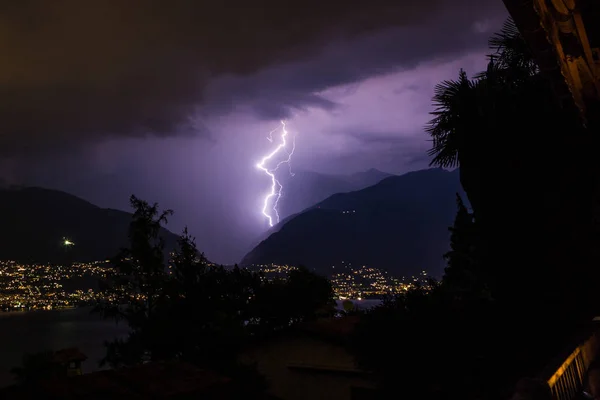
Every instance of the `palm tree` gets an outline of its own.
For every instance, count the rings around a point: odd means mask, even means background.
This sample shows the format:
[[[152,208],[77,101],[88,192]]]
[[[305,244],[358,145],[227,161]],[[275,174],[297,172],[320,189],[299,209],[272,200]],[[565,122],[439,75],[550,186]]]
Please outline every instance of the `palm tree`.
[[[539,72],[539,69],[528,44],[518,30],[513,20],[509,18],[505,22],[500,31],[491,36],[488,42],[488,46],[495,52],[488,56],[496,61],[495,63],[501,70],[521,73],[523,77],[527,77],[535,75]]]
[[[522,91],[531,88],[531,78],[537,75],[538,70],[527,44],[517,29],[513,21],[509,18],[500,31],[491,37],[488,44],[493,53],[489,55],[488,68],[470,80],[464,70],[459,71],[458,79],[443,81],[435,87],[433,102],[434,107],[433,118],[426,126],[426,132],[431,136],[432,146],[428,153],[432,158],[430,165],[445,168],[461,167],[460,178],[476,216],[480,210],[480,197],[479,190],[483,165],[486,161],[491,146],[497,147],[504,133],[502,127],[508,126],[506,118],[517,115],[514,111],[523,105]]]
[[[502,292],[506,298],[526,298],[531,283],[544,273],[533,260],[532,252],[521,258],[519,249],[535,249],[540,252],[545,251],[545,243],[563,234],[559,229],[575,229],[569,225],[577,217],[569,217],[568,209],[579,207],[570,192],[585,168],[575,169],[574,164],[569,166],[569,179],[564,166],[560,175],[548,171],[553,165],[560,164],[563,154],[574,156],[580,154],[584,136],[576,120],[569,111],[561,107],[545,74],[540,73],[529,48],[510,19],[499,32],[491,37],[489,44],[492,51],[487,69],[470,80],[464,71],[460,71],[458,79],[440,83],[435,89],[433,118],[426,128],[433,142],[429,153],[432,157],[431,165],[442,167],[460,167],[461,183],[468,196],[485,249],[482,253],[496,293]],[[508,250],[500,244],[507,236],[513,240],[513,250]],[[547,225],[549,220],[564,220],[564,225]],[[518,285],[509,280],[517,274],[521,277]],[[553,265],[546,270],[561,271],[560,264]],[[509,226],[519,226],[520,232],[510,232]],[[562,284],[557,274],[554,278],[558,288]],[[572,248],[578,248],[576,244],[565,241]]]
[[[477,210],[478,198],[475,189],[476,178],[470,173],[476,171],[476,143],[485,128],[482,124],[482,117],[479,94],[482,79],[470,80],[465,71],[461,69],[457,80],[447,80],[436,85],[433,100],[435,110],[431,113],[434,117],[427,125],[426,130],[432,138],[432,146],[428,153],[432,158],[430,165],[445,168],[461,167],[460,174],[461,183],[467,194],[472,207]]]
[[[471,102],[473,98],[476,82],[469,80],[465,71],[461,70],[457,80],[449,80],[439,83],[435,88],[433,100],[435,108],[431,114],[435,116],[429,123],[426,130],[432,138],[432,148],[427,152],[433,158],[430,164],[445,168],[452,168],[460,165],[460,151],[463,147],[469,132],[465,129],[469,123],[468,119],[473,110]]]

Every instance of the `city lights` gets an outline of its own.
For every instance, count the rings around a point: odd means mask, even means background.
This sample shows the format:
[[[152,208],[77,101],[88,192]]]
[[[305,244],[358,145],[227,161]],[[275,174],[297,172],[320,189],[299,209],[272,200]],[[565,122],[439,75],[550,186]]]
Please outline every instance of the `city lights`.
[[[80,305],[90,305],[105,298],[105,294],[98,290],[96,282],[106,277],[112,270],[106,260],[102,261],[86,263],[75,263],[71,265],[25,264],[14,261],[0,261],[0,309],[5,310],[36,309],[51,309],[72,307]],[[75,280],[89,283],[76,286],[90,286],[84,289],[69,288]],[[65,244],[65,246],[73,246],[72,241],[64,240],[72,244]]]
[[[364,265],[356,267],[350,263],[342,261],[340,264],[331,266],[331,270],[330,279],[335,296],[339,299],[353,299],[380,298],[384,296],[400,294],[418,286],[423,288],[427,288],[429,275],[423,270],[418,276],[400,277],[395,277],[391,275],[385,270]],[[264,279],[268,280],[286,277],[288,273],[296,268],[288,265],[266,264],[261,265],[254,265],[251,269],[261,272]]]

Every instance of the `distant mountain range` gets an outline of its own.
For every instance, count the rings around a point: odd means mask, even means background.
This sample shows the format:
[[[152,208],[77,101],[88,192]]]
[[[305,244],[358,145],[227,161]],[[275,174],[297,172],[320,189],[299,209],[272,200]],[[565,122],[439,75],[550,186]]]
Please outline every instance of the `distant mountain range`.
[[[300,171],[286,183],[286,188],[287,210],[281,214],[292,213],[271,231],[242,261],[242,265],[269,263],[303,264],[328,273],[328,268],[343,261],[380,267],[402,274],[411,274],[425,268],[432,273],[443,266],[442,254],[448,249],[449,235],[447,228],[451,225],[456,211],[455,192],[462,192],[457,171],[450,172],[438,169],[431,169],[395,176],[376,170],[371,170],[347,176],[336,176]],[[127,245],[127,232],[131,217],[131,213],[98,207],[75,196],[60,191],[28,187],[6,187],[0,188],[0,244],[0,259],[43,262],[88,261],[106,259],[116,254],[120,247]],[[162,234],[169,250],[176,246],[177,236],[164,228]],[[65,237],[76,244],[66,249],[62,244]]]
[[[331,175],[308,171],[296,171],[293,175],[282,178],[283,188],[283,194],[278,204],[278,209],[281,219],[285,218],[302,211],[318,202],[323,200],[333,194],[354,191],[373,185],[384,179],[394,175],[371,168],[370,170],[349,175]]]
[[[117,254],[118,250],[128,243],[127,237],[131,214],[126,212],[110,209],[103,209],[72,195],[60,191],[37,188],[27,188],[13,187],[0,189],[0,247],[0,259],[8,259],[26,262],[52,262],[104,260]],[[163,228],[162,235],[165,240],[167,249],[172,249],[176,247],[177,236]],[[67,248],[63,245],[63,237],[68,239],[75,244]]]
[[[134,179],[126,174],[113,173],[109,174],[91,173],[82,178],[77,175],[67,176],[63,180],[48,182],[39,181],[35,186],[47,184],[54,188],[90,201],[91,203],[115,209],[128,211],[128,198],[133,192],[141,199],[159,202],[161,206],[175,209],[175,214],[169,221],[168,228],[178,233],[187,224],[196,237],[201,250],[207,252],[211,258],[226,259],[229,264],[239,259],[268,236],[259,235],[257,227],[241,223],[242,230],[234,226],[228,226],[231,219],[212,228],[210,233],[203,229],[218,218],[200,213],[201,217],[193,212],[200,204],[212,209],[215,202],[205,202],[201,195],[186,193],[184,188],[171,185],[152,176],[139,176]],[[307,208],[335,193],[356,190],[370,185],[390,175],[377,170],[371,170],[349,175],[330,175],[305,171],[296,171],[294,176],[285,177],[285,192],[280,204],[283,217],[302,211]],[[234,210],[241,219],[248,210],[239,208]],[[162,187],[161,193],[157,196],[157,187]],[[223,210],[214,210],[215,215]],[[230,202],[227,206],[236,207]]]
[[[288,221],[317,203],[326,199],[333,194],[349,192],[359,190],[377,183],[384,179],[395,175],[372,168],[366,171],[345,175],[333,175],[301,170],[294,172],[294,176],[287,176],[281,179],[284,188],[282,196],[278,204],[278,210],[280,217],[280,222],[259,236],[248,249],[252,249],[271,235],[279,230]]]
[[[458,169],[451,172],[441,169],[429,169],[386,178],[376,184],[357,191],[335,194],[283,222],[279,228],[243,258],[241,265],[273,263],[298,265],[302,264],[328,274],[332,265],[338,265],[343,261],[359,265],[365,264],[386,269],[401,275],[417,273],[424,269],[433,274],[439,274],[444,266],[442,255],[449,249],[449,236],[448,227],[452,225],[456,210],[455,193],[463,193],[460,185]]]
[[[378,170],[374,168],[368,169],[370,170],[355,173],[348,176],[345,178],[357,186],[360,186],[360,188],[367,187],[377,183],[384,179],[395,175]]]

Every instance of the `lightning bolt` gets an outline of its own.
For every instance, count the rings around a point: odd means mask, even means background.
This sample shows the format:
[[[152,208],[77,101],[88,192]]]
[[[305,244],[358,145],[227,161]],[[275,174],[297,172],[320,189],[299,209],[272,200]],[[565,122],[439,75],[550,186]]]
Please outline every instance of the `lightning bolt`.
[[[267,137],[267,140],[272,143],[274,133],[280,130],[280,144],[270,153],[263,157],[256,167],[265,173],[271,179],[271,190],[266,195],[263,202],[262,214],[267,218],[270,226],[274,225],[273,221],[279,222],[280,218],[277,208],[280,199],[282,195],[282,191],[283,187],[276,176],[276,172],[283,164],[287,164],[291,175],[293,176],[290,162],[295,149],[295,136],[293,136],[291,150],[287,152],[287,143],[288,133],[285,122],[281,120],[281,127],[271,131]],[[266,164],[278,155],[281,151],[286,153],[287,157],[277,163],[274,168],[269,168]],[[274,197],[275,199],[271,208],[268,207]]]

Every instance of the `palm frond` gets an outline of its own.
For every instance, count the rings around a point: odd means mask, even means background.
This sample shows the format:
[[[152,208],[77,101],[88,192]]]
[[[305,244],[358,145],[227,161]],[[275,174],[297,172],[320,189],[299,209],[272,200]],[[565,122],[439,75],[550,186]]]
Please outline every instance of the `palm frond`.
[[[438,166],[446,168],[458,166],[459,162],[459,153],[465,132],[464,127],[469,123],[464,120],[469,118],[473,108],[472,100],[475,83],[469,79],[465,71],[461,70],[457,79],[443,81],[434,87],[433,106],[434,104],[433,119],[426,125],[425,129],[432,139],[432,146],[428,153],[432,158],[429,166]]]
[[[493,34],[490,38],[488,42],[489,47],[494,50],[499,51],[505,48],[510,48],[513,41],[521,35],[513,19],[509,17],[504,23],[500,31]]]
[[[500,31],[491,36],[488,42],[489,48],[495,52],[488,57],[494,58],[495,63],[501,68],[512,71],[513,74],[517,74],[529,76],[536,74],[539,71],[530,48],[523,36],[522,36],[513,20],[510,18],[505,21]]]

